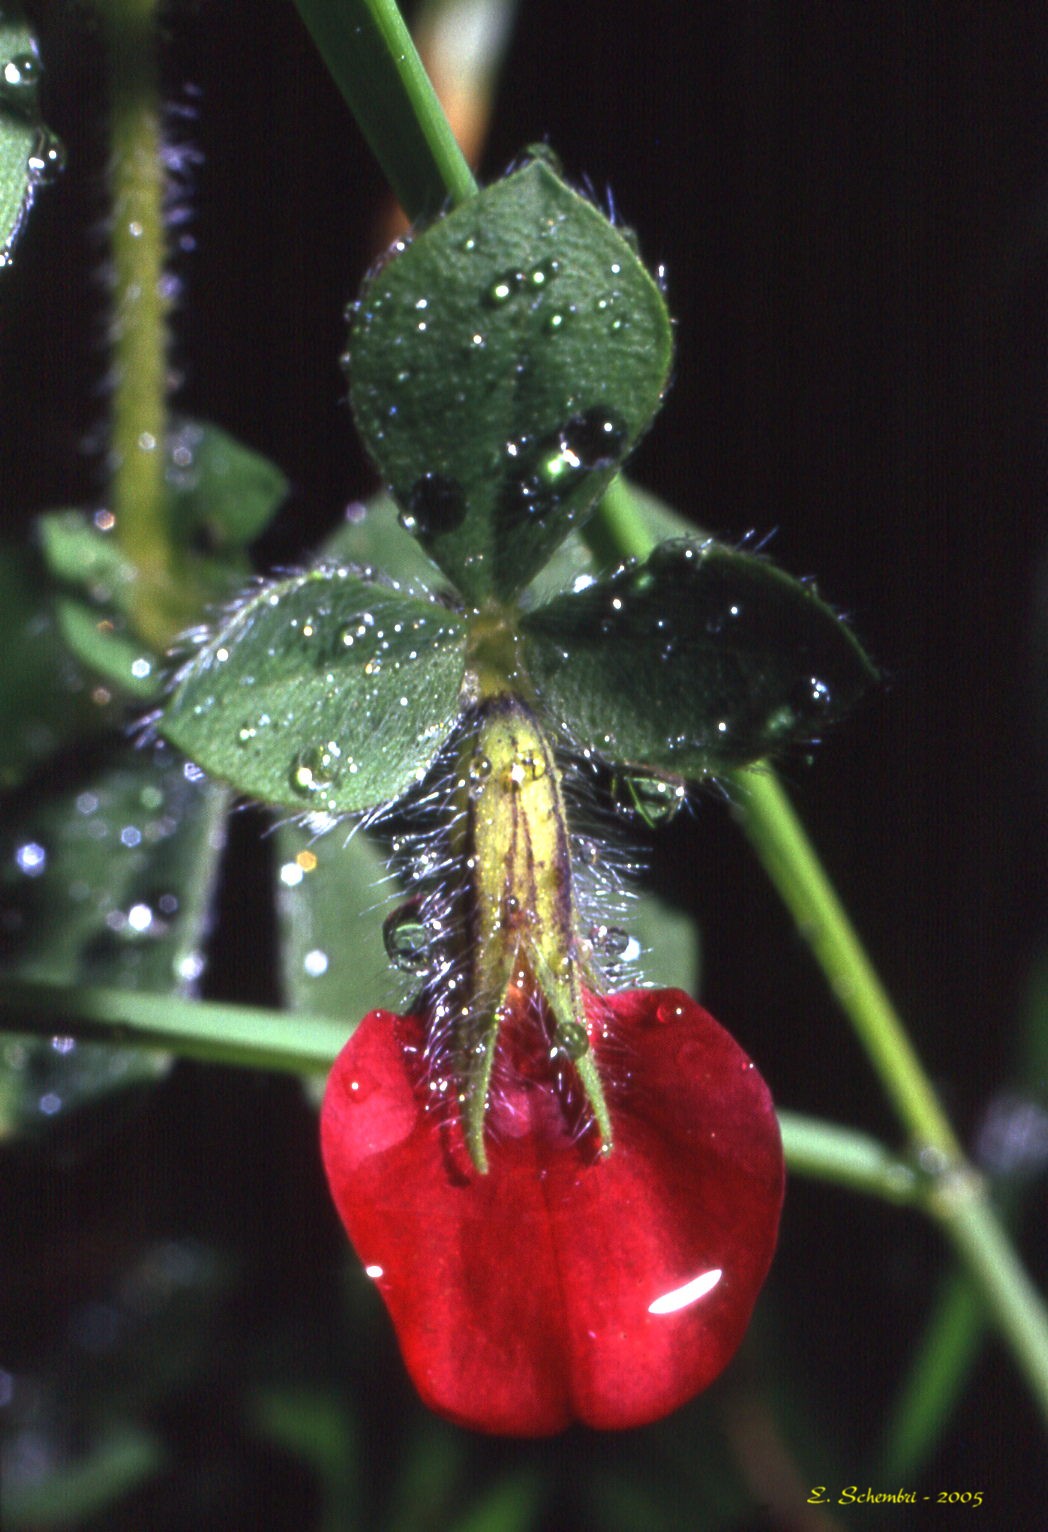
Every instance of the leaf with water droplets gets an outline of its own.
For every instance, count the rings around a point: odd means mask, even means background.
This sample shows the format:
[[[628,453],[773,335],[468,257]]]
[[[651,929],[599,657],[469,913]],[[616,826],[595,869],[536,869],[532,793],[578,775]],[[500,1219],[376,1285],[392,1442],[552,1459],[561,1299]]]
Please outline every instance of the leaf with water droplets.
[[[12,977],[185,995],[195,994],[204,966],[203,950],[221,848],[227,795],[172,759],[170,752],[134,750],[122,742],[108,761],[87,771],[82,758],[59,763],[45,781],[34,782],[8,800],[0,840],[0,934],[3,973]],[[0,1047],[0,1134],[44,1123],[69,1106],[136,1081],[153,1079],[167,1068],[167,1056],[157,1051],[76,1043],[61,1036],[47,1043],[12,1035]]]
[[[32,206],[37,188],[62,168],[65,154],[58,139],[45,128],[39,111],[38,92],[41,69],[36,42],[23,18],[0,10],[0,269],[10,264],[13,248]]]
[[[538,606],[567,591],[584,589],[610,564],[618,564],[621,560],[619,553],[612,553],[604,560],[603,529],[599,519],[590,523],[584,533],[572,530],[523,595],[523,605],[530,607]],[[632,517],[652,544],[669,539],[695,537],[700,529],[658,497],[638,484],[624,477],[620,482],[628,494]]]
[[[351,402],[363,438],[425,550],[470,601],[513,596],[530,582],[571,528],[583,521],[658,407],[667,381],[671,350],[670,322],[660,292],[627,241],[594,206],[575,193],[544,162],[532,161],[435,222],[376,271],[357,304],[350,335]]]
[[[877,675],[852,633],[814,590],[760,557],[733,551],[710,541],[676,541],[658,546],[644,564],[632,564],[576,593],[563,595],[522,618],[524,661],[547,713],[563,732],[611,761],[692,779],[747,764],[792,745],[810,742],[856,700]]]
[[[234,609],[178,675],[160,732],[206,770],[252,797],[306,813],[355,813],[399,797],[422,778],[457,719],[465,664],[466,626],[461,618],[432,599],[412,595],[343,566],[326,565],[258,589]]]

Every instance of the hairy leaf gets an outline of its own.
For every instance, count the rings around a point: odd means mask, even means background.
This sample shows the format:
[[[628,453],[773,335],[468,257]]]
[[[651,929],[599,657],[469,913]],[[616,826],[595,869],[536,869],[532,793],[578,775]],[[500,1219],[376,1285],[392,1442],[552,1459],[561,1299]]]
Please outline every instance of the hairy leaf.
[[[303,812],[354,813],[399,797],[425,773],[457,718],[465,662],[466,628],[461,618],[430,599],[410,595],[347,567],[327,565],[259,589],[241,603],[179,674],[160,731],[208,772],[256,798]]]
[[[658,546],[645,563],[630,565],[580,591],[561,596],[521,620],[525,662],[546,711],[564,734],[615,762],[690,779],[744,765],[790,745],[809,742],[850,706],[876,675],[852,633],[812,589],[759,557],[734,551],[710,541],[676,541]]]
[[[512,596],[526,586],[570,530],[586,516],[658,407],[667,381],[671,348],[670,323],[661,295],[629,243],[594,206],[575,193],[542,160],[534,160],[434,223],[376,271],[357,305],[350,336],[351,401],[361,434],[414,532],[432,559],[470,601]]]

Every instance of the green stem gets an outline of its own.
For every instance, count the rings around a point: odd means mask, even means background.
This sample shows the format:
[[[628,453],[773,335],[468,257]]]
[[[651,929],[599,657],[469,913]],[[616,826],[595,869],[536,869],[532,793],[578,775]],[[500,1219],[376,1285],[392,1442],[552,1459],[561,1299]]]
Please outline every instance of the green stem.
[[[345,1022],[334,1018],[137,992],[98,986],[75,987],[36,981],[6,979],[0,987],[0,1030],[43,1037],[67,1035],[84,1042],[151,1047],[195,1059],[241,1067],[300,1074],[325,1073],[346,1042]],[[868,1135],[785,1111],[779,1115],[784,1147],[792,1170],[899,1203],[919,1203],[927,1189],[925,1181]]]
[[[908,1376],[889,1418],[873,1476],[885,1482],[904,1482],[920,1471],[942,1433],[944,1419],[954,1405],[978,1352],[985,1330],[985,1309],[978,1289],[967,1272],[955,1269],[947,1275],[934,1306],[931,1320],[911,1360]]]
[[[894,1154],[869,1135],[789,1111],[779,1111],[778,1116],[786,1160],[792,1173],[830,1182],[902,1205],[920,1204],[927,1190],[925,1182],[910,1162]]]
[[[933,1179],[928,1206],[959,1253],[1048,1420],[1048,1315],[990,1203],[982,1180],[966,1162],[955,1135],[903,1027],[803,829],[771,768],[761,766],[732,775],[738,794],[737,812],[745,831],[855,1029],[901,1119],[915,1143],[922,1167]],[[649,551],[655,540],[631,503],[628,488],[619,481],[606,508],[602,503],[585,534],[598,557],[606,558],[611,545],[621,557],[637,557]]]
[[[778,779],[766,765],[733,774],[739,799],[737,810],[744,831],[822,969],[831,988],[850,1019],[903,1123],[920,1149],[930,1148],[949,1163],[960,1161],[961,1150],[908,1037]]]
[[[447,201],[458,203],[477,192],[476,183],[452,131],[395,1],[391,0],[296,0],[297,8],[318,49],[406,213],[411,221],[436,215]]]
[[[114,391],[112,402],[110,503],[120,547],[137,571],[132,623],[139,635],[159,651],[183,623],[177,596],[178,582],[165,473],[167,418],[167,323],[170,301],[165,281],[164,194],[161,116],[153,0],[104,0],[100,10],[109,71],[111,156],[110,160],[112,297],[111,338]]]
[[[264,1008],[187,1000],[176,996],[141,993],[100,986],[66,986],[7,978],[0,989],[0,1025],[6,1030],[46,1037],[65,1034],[87,1042],[151,1047],[210,1062],[291,1073],[321,1073],[327,1070],[347,1039],[344,1020],[298,1014],[286,1015]]]

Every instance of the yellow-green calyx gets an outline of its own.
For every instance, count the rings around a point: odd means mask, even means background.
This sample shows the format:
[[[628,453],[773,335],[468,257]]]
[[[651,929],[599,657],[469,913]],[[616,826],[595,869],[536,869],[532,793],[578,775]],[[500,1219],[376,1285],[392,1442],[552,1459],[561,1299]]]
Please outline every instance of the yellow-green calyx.
[[[536,1038],[536,1046],[552,1047],[575,1071],[594,1116],[605,1151],[611,1147],[611,1125],[599,1076],[589,1048],[568,830],[559,775],[550,744],[530,710],[517,696],[501,693],[480,704],[475,727],[463,744],[460,775],[461,814],[458,819],[462,855],[470,877],[469,1003],[462,1013],[459,1043],[464,1075],[464,1127],[470,1154],[479,1171],[487,1170],[484,1130],[489,1088],[501,1026],[512,998],[535,996],[552,1020],[552,1038]]]

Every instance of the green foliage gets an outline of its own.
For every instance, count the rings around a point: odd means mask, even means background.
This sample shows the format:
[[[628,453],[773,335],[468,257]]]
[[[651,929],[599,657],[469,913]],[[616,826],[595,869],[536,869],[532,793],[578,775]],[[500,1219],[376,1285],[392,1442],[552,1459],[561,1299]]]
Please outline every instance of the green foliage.
[[[5,722],[0,734],[0,789],[15,788],[71,739],[89,737],[112,723],[112,711],[92,700],[80,667],[65,650],[57,634],[52,602],[52,588],[36,549],[0,543],[0,643],[5,660],[0,669],[0,714]]]
[[[760,558],[732,551],[713,542],[680,542],[658,546],[644,564],[627,566],[603,580],[561,597],[522,618],[525,663],[539,694],[563,731],[611,760],[691,778],[744,765],[791,744],[808,741],[853,702],[875,676],[855,638],[811,589]]]
[[[631,446],[650,423],[666,387],[671,351],[670,321],[658,289],[627,241],[594,206],[572,191],[542,160],[534,160],[431,225],[376,272],[361,294],[351,329],[349,358],[352,409],[365,442],[424,549],[470,602],[514,596],[527,585],[571,529],[587,517]]]
[[[384,910],[399,892],[388,872],[385,851],[360,827],[349,837],[337,830],[321,837],[294,824],[281,825],[276,838],[276,898],[281,937],[280,956],[284,997],[290,1010],[339,1019],[347,1028],[376,1008],[396,1009],[396,988],[382,936]]]
[[[62,168],[65,154],[58,139],[45,128],[39,111],[38,94],[41,67],[35,38],[22,17],[0,10],[0,269],[11,262],[13,249],[34,201],[37,188]]]
[[[226,809],[225,795],[214,785],[190,779],[177,761],[154,759],[153,753],[123,746],[106,760],[91,761],[9,804],[0,841],[0,894],[5,914],[5,976],[77,985],[111,985],[127,990],[186,995],[194,992],[204,965],[203,949]],[[154,1078],[168,1066],[166,1056],[149,1050],[85,1046],[60,1037],[51,1044],[9,1039],[0,1058],[0,1136],[25,1126],[40,1126],[52,1112],[137,1080]]]
[[[227,432],[213,424],[190,420],[181,423],[170,445],[169,481],[174,495],[174,520],[184,540],[205,533],[214,551],[243,549],[264,531],[287,494],[288,482],[283,472],[263,456],[244,446]]]
[[[184,569],[184,581],[197,589],[199,603],[228,598],[247,576],[245,546],[264,530],[287,493],[287,481],[279,469],[214,425],[186,420],[169,442],[167,478],[172,524],[176,530],[176,556]],[[55,607],[59,628],[68,647],[93,672],[131,698],[148,699],[157,693],[162,664],[134,632],[138,571],[122,547],[115,517],[105,511],[91,515],[76,509],[52,512],[40,518],[40,536],[45,558],[57,585]]]
[[[457,718],[465,661],[466,627],[462,619],[430,599],[410,595],[342,566],[324,566],[263,588],[242,602],[180,673],[162,724],[163,735],[214,775],[267,802],[304,812],[357,813],[398,797],[423,776]]]

